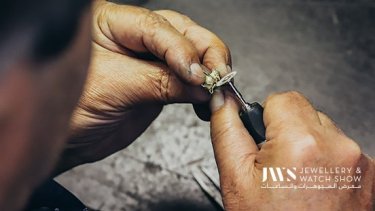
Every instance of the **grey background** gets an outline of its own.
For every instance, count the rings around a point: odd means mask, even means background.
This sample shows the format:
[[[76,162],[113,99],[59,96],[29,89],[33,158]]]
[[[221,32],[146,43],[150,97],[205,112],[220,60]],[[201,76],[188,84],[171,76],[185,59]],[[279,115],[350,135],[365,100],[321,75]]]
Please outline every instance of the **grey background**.
[[[297,90],[305,94],[317,108],[328,114],[347,134],[358,142],[364,152],[375,157],[375,93],[375,6],[374,1],[283,0],[259,0],[237,1],[213,0],[160,0],[144,2],[143,6],[152,9],[173,9],[188,15],[194,20],[219,35],[230,47],[233,59],[233,69],[239,72],[235,82],[249,101],[261,101],[272,92],[291,90]],[[190,105],[172,105],[165,107],[164,111],[145,133],[130,147],[102,161],[74,169],[58,177],[58,181],[74,193],[91,207],[103,210],[215,210],[192,178],[190,172],[191,168],[200,165],[215,166],[209,137],[209,124],[198,120]]]

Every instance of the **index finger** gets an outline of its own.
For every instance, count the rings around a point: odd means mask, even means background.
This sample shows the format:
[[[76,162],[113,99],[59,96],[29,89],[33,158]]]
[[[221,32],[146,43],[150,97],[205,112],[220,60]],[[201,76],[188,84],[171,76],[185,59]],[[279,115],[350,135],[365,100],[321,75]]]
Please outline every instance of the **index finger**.
[[[137,7],[113,4],[109,4],[106,8],[110,14],[104,15],[106,20],[99,20],[100,29],[105,36],[114,42],[124,47],[132,50],[136,52],[150,52],[167,63],[170,68],[185,81],[193,85],[199,85],[203,83],[205,79],[204,71],[201,66],[197,50],[189,40],[180,33],[163,17],[147,9]]]
[[[205,28],[200,26],[193,21],[188,17],[184,15],[174,11],[168,10],[159,10],[155,12],[163,16],[182,34],[193,43],[198,52],[200,59],[206,67],[210,70],[218,70],[222,78],[224,76],[231,71],[231,57],[229,49],[221,39],[213,33]],[[201,104],[193,104],[194,110],[197,115],[201,119],[205,121],[209,121],[211,114],[208,103],[203,103]]]
[[[229,48],[226,45],[219,37],[210,31],[194,22],[188,17],[175,11],[165,10],[154,11],[163,16],[182,34],[189,40],[193,43],[194,46],[198,51],[199,56],[204,65],[211,70],[214,69],[219,71],[222,77],[231,71],[231,56]]]
[[[294,91],[289,92],[274,94],[268,97],[264,104],[264,121],[266,128],[266,140],[272,140],[277,136],[283,134],[290,134],[298,132],[298,131],[305,132],[318,125],[321,125],[321,123],[317,112],[308,100],[301,94]]]

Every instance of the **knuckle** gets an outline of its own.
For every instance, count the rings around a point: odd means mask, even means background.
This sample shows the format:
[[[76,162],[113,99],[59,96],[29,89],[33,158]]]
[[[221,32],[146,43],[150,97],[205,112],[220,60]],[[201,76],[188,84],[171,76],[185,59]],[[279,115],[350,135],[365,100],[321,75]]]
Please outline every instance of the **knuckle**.
[[[171,76],[171,71],[164,65],[160,63],[153,63],[155,64],[150,64],[146,67],[143,67],[146,69],[142,69],[142,73],[144,73],[142,76],[142,82],[148,83],[147,84],[147,86],[143,86],[138,88],[138,93],[143,93],[145,97],[148,96],[153,100],[155,100],[158,102],[164,103],[168,103],[170,99],[170,92],[173,90],[170,90],[174,87],[170,87],[170,82],[172,75]]]
[[[319,136],[310,131],[306,129],[292,134],[286,134],[282,137],[279,137],[280,139],[285,140],[290,143],[287,144],[288,148],[288,152],[289,152],[287,156],[290,158],[289,160],[299,161],[296,163],[305,164],[307,163],[305,162],[312,162],[316,159],[319,154],[320,149],[319,146]]]
[[[345,164],[354,165],[356,165],[360,158],[362,153],[360,148],[358,144],[349,138],[345,137],[344,140],[340,140],[345,143],[345,150],[344,154],[346,155],[344,160]]]
[[[171,76],[170,71],[167,71],[161,68],[159,70],[159,86],[158,84],[159,90],[160,99],[165,103],[169,102],[170,100],[170,94],[171,88],[169,84],[170,84],[170,80]]]
[[[141,28],[145,30],[149,30],[154,31],[154,30],[165,26],[170,24],[168,20],[162,16],[157,14],[152,11],[149,10],[145,12],[141,18],[140,23],[142,27]]]
[[[265,102],[265,106],[269,105],[270,104],[277,104],[285,102],[293,102],[298,101],[305,98],[300,92],[296,91],[286,91],[288,92],[274,93],[267,97],[266,101]]]
[[[286,92],[281,94],[284,98],[295,99],[304,98],[302,94],[300,92],[296,91],[288,91]]]
[[[184,14],[176,11],[170,10],[162,10],[162,12],[170,15],[174,17],[177,17],[182,21],[186,23],[190,23],[194,21],[191,20],[191,18]]]
[[[187,24],[193,23],[192,19],[186,15],[179,13],[178,13],[183,21],[184,22]]]
[[[303,99],[304,97],[300,92],[296,91],[286,91],[288,92],[280,93],[278,96],[279,99],[282,100],[286,100],[290,101],[291,100],[293,101],[299,99]]]
[[[209,49],[213,49],[212,50],[211,52],[214,52],[213,55],[219,57],[220,59],[224,59],[224,60],[226,64],[230,64],[231,56],[230,50],[229,48],[223,41],[216,37],[212,37],[211,42],[210,40],[210,45]]]
[[[273,93],[269,95],[266,99],[264,105],[265,103],[265,107],[267,107],[268,104],[273,104],[271,103],[279,99],[281,95],[281,93]]]
[[[303,147],[308,150],[311,151],[317,149],[318,149],[318,141],[319,139],[314,135],[310,133],[306,133],[300,136],[300,140],[303,144]]]

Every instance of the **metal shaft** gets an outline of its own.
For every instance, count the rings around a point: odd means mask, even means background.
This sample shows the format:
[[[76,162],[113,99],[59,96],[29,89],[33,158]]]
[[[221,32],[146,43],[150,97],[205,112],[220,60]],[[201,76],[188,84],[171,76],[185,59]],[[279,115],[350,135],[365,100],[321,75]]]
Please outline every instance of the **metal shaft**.
[[[234,85],[231,81],[229,82],[228,83],[229,87],[231,87],[231,88],[238,99],[240,103],[244,110],[247,110],[249,106],[244,99],[241,94]]]

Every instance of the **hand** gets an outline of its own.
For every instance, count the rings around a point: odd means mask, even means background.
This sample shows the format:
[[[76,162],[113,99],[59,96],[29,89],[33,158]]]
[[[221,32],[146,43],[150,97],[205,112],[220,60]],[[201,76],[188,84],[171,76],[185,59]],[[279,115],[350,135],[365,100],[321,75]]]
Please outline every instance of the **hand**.
[[[266,137],[267,141],[260,150],[246,130],[238,116],[239,107],[228,92],[216,91],[211,102],[213,113],[211,119],[212,141],[220,175],[223,201],[226,209],[230,211],[236,210],[371,210],[374,199],[375,181],[375,170],[373,161],[362,154],[357,144],[352,140],[343,134],[327,116],[320,112],[315,110],[311,104],[299,93],[291,92],[273,95],[268,98],[264,105],[264,120],[266,128]],[[359,183],[343,181],[336,184],[339,186],[344,184],[357,186],[361,185],[361,189],[331,189],[327,190],[307,189],[271,189],[261,188],[264,181],[263,167],[285,167],[293,170],[293,166],[299,169],[303,167],[343,167],[352,168],[351,174],[346,171],[345,175],[354,175],[357,167],[361,169],[361,179]],[[301,186],[303,182],[298,179],[299,172],[294,172],[297,177],[294,183]],[[267,182],[277,184],[269,176]],[[280,185],[291,184],[284,180]],[[307,185],[318,184],[315,182],[311,182]],[[283,172],[284,177],[289,176]]]
[[[93,20],[93,55],[84,92],[72,118],[70,139],[60,163],[57,172],[63,171],[80,164],[101,159],[127,146],[139,136],[159,114],[165,104],[180,102],[197,103],[207,102],[210,97],[207,91],[200,86],[204,81],[204,76],[200,60],[206,67],[218,69],[223,75],[228,71],[227,67],[230,63],[230,55],[226,46],[217,36],[193,22],[187,17],[172,11],[157,11],[153,12],[143,8],[113,4],[105,1],[95,1]]]

